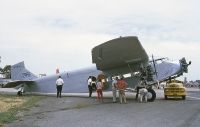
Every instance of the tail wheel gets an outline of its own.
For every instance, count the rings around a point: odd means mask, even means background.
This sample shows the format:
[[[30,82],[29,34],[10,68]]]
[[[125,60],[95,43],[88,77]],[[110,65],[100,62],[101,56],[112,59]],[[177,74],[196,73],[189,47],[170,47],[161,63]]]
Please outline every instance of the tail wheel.
[[[182,96],[182,99],[185,100],[186,98],[186,96]]]
[[[165,100],[168,100],[168,98],[166,94],[165,96]]]
[[[154,90],[150,88],[149,90],[148,88],[148,92],[147,97],[148,102],[153,102],[156,98],[156,94]]]

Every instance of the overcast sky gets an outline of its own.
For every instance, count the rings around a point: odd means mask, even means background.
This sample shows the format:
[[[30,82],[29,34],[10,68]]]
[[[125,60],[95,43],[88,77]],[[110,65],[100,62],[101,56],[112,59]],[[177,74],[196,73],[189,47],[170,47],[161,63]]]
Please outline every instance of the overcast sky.
[[[199,6],[200,4],[199,0],[116,0],[0,0],[0,52],[1,60],[0,67],[4,66],[8,64],[14,64],[24,60],[27,68],[37,75],[41,73],[54,74],[56,69],[59,68],[61,72],[87,67],[92,65],[91,50],[96,45],[121,36],[137,36],[148,54],[158,57],[167,57],[173,60],[177,60],[183,57],[192,61],[192,65],[189,68],[189,73],[185,75],[190,80],[200,79],[199,67],[200,65],[200,18],[199,14],[200,10]]]

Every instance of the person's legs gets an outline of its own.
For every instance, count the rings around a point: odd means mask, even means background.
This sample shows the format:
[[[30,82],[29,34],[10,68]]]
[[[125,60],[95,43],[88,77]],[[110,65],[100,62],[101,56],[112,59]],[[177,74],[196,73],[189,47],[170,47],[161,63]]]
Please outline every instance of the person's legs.
[[[59,87],[57,85],[56,89],[57,87],[57,99],[59,95]]]
[[[59,91],[59,96],[61,99],[61,91]]]
[[[143,89],[139,89],[139,101],[142,102],[144,97],[144,94]]]
[[[122,102],[122,90],[119,90],[119,98],[121,104]]]
[[[141,94],[140,94],[140,101],[141,103],[143,99],[143,95]]]
[[[97,90],[97,100],[100,101],[100,90]]]
[[[147,102],[147,94],[145,94],[145,102]]]
[[[89,96],[90,98],[90,88],[88,84],[88,88]]]
[[[88,87],[89,89],[89,97],[93,96],[92,95],[92,86],[89,85]]]
[[[19,97],[21,95],[20,91],[18,91],[17,94]]]
[[[92,90],[96,90],[96,84],[94,83],[92,83]]]
[[[112,90],[113,94],[113,102],[116,102],[116,90]]]
[[[126,96],[124,92],[124,102],[127,103]]]
[[[62,86],[60,86],[60,98],[61,98]]]
[[[137,89],[136,97],[136,101],[138,99],[139,91],[141,88],[145,88],[144,87],[140,87],[138,85],[136,89]]]
[[[126,103],[126,99],[125,92],[126,91],[122,90],[122,97],[124,101],[124,103]]]
[[[103,101],[103,93],[101,89],[100,91],[100,96],[102,103]]]
[[[57,86],[57,98],[60,97],[61,99],[61,96],[62,86],[58,85],[60,86]]]
[[[137,87],[136,90],[137,90],[136,95],[136,101],[138,99],[139,89],[139,87]]]

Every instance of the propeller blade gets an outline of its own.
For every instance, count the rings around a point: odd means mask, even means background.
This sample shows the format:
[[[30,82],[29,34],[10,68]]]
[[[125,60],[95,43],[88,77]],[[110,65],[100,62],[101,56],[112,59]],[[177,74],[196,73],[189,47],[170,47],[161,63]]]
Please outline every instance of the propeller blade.
[[[157,74],[156,65],[155,64],[155,60],[153,56],[153,53],[152,56],[152,60],[155,72],[157,78],[158,77]]]

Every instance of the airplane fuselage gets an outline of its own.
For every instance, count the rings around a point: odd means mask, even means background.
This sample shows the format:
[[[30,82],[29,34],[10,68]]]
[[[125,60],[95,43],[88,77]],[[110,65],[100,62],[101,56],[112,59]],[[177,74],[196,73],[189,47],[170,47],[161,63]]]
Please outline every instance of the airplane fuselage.
[[[102,72],[96,69],[95,65],[94,67],[92,67],[75,71],[68,72],[64,72],[56,75],[41,77],[43,78],[38,78],[34,80],[34,84],[26,87],[26,90],[32,92],[49,93],[56,93],[56,85],[55,83],[59,75],[61,76],[64,81],[64,84],[62,90],[65,93],[73,93],[84,92],[88,92],[88,85],[87,80],[89,76],[93,76],[97,77],[100,74],[102,74]]]

